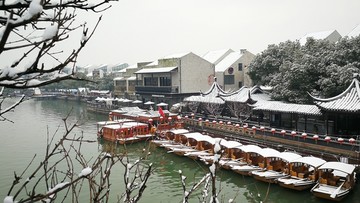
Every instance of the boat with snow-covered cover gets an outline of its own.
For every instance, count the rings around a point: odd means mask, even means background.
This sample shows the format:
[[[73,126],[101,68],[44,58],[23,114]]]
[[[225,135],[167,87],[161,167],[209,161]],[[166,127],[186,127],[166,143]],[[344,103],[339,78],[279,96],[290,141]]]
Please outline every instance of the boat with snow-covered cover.
[[[339,162],[327,162],[319,167],[319,181],[311,190],[314,196],[325,199],[329,200],[338,201],[342,201],[350,192],[354,188],[355,184],[356,177],[355,170],[355,166],[350,164]]]
[[[300,191],[306,190],[312,188],[316,183],[318,179],[318,168],[326,162],[325,160],[317,157],[310,156],[306,156],[292,161],[290,161],[289,168],[289,172],[290,176],[285,177],[277,179],[277,183],[282,187]]]
[[[293,152],[279,152],[276,150],[269,148],[263,148],[261,154],[265,159],[263,165],[264,170],[258,171],[252,171],[251,173],[254,178],[261,181],[271,183],[276,183],[277,179],[280,178],[289,176],[288,168],[289,166],[289,162],[298,159],[302,156],[298,154]]]

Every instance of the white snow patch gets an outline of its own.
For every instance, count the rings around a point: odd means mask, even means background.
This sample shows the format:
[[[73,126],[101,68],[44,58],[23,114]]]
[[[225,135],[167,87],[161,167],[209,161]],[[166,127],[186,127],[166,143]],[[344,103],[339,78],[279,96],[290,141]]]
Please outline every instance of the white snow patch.
[[[216,167],[214,163],[209,167],[209,168],[212,175],[213,176],[215,176],[215,171]]]
[[[79,175],[79,177],[85,176],[89,175],[92,171],[93,170],[89,167],[85,168],[84,168]]]
[[[54,187],[50,189],[49,190],[47,193],[47,194],[52,193],[57,190],[62,188],[69,184],[69,182],[62,182],[64,183],[60,183],[58,184]]]
[[[34,16],[40,14],[43,10],[43,8],[41,4],[41,0],[32,0],[29,6],[29,8],[26,13],[25,13],[23,17],[25,20],[30,19]],[[21,21],[21,19],[17,20],[20,21]]]
[[[13,198],[13,196],[6,196],[4,199],[4,203],[14,203]]]
[[[43,37],[42,35],[43,40],[47,40],[51,39],[57,35],[58,31],[58,25],[56,22],[55,24],[50,26],[46,28],[43,34]]]

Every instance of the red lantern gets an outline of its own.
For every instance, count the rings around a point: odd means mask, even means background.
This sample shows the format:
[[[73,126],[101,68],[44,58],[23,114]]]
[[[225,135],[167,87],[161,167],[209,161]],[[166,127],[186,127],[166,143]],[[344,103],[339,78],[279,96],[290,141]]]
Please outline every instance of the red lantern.
[[[238,124],[236,124],[235,127],[239,128],[241,126]]]
[[[201,122],[202,120],[202,118],[199,118],[198,121]]]
[[[185,119],[188,119],[188,116],[186,114]]]
[[[255,135],[256,131],[256,126],[253,126],[252,129]]]
[[[283,136],[287,133],[286,132],[285,130],[281,130],[282,137]]]
[[[319,136],[318,135],[314,135],[313,138],[317,144],[317,140],[319,139]]]
[[[148,120],[149,124],[152,124],[153,120],[154,119],[150,118]]]
[[[305,140],[307,136],[307,134],[305,132],[301,134],[301,137]]]
[[[272,135],[274,135],[276,131],[273,127],[271,130]]]
[[[246,132],[246,129],[247,131],[248,125],[244,125],[243,128]]]
[[[343,138],[339,138],[337,139],[340,144],[341,144],[345,141],[344,140]]]
[[[224,121],[219,121],[219,125],[220,123],[222,126],[223,122]]]
[[[168,117],[168,120],[171,121],[173,119],[170,117]]]
[[[328,143],[329,143],[331,139],[329,136],[327,136],[323,139]]]
[[[353,138],[350,138],[349,141],[349,143],[353,144],[357,141]]]
[[[178,115],[177,118],[179,120],[181,120],[181,116]]]
[[[291,137],[292,135],[294,137],[297,133],[294,131],[292,131],[291,133]]]
[[[227,125],[231,125],[231,122],[229,121],[228,120]]]
[[[207,123],[209,123],[209,120],[207,119],[204,121]]]
[[[263,133],[265,129],[265,127],[263,126],[261,126],[260,129]]]

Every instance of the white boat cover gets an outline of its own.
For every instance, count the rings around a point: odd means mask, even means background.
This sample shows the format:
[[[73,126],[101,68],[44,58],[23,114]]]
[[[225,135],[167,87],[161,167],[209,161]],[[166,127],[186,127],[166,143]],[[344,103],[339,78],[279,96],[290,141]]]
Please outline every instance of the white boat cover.
[[[239,147],[239,149],[246,153],[250,153],[252,152],[259,153],[257,152],[261,151],[262,148],[258,147],[260,146],[252,145],[243,145]]]
[[[355,169],[355,166],[350,164],[339,162],[327,162],[318,168],[321,169],[332,169],[349,174],[353,173]]]
[[[222,141],[221,139],[220,145],[224,146],[226,148],[234,148],[242,146],[243,145],[239,142],[235,141],[228,141],[223,139]]]
[[[282,152],[279,154],[279,158],[283,159],[285,162],[289,162],[295,160],[296,160],[302,157],[302,156],[296,153],[292,152]]]
[[[302,157],[298,159],[297,159],[289,162],[293,163],[297,163],[295,162],[302,163],[315,167],[313,168],[317,168],[325,163],[326,163],[326,161],[320,158],[311,156],[306,156],[308,157]]]
[[[280,153],[280,152],[274,149],[270,148],[262,148],[264,149],[259,150],[261,151],[255,152],[266,158],[267,157],[279,157]]]

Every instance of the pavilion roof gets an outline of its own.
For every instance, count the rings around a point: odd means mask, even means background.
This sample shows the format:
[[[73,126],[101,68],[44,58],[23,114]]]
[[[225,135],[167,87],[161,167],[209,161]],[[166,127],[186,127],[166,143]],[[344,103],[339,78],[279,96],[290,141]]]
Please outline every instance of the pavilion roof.
[[[317,98],[311,95],[310,95],[314,100],[314,102],[320,109],[328,111],[337,112],[360,113],[360,93],[359,82],[357,78],[354,78],[352,82],[345,91],[338,95],[337,96],[325,99]]]

